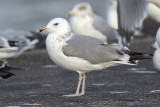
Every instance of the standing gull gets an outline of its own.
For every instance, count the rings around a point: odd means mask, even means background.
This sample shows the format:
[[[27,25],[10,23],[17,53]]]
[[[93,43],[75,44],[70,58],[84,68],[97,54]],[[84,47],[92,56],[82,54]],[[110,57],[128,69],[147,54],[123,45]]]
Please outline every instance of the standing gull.
[[[136,65],[138,59],[143,59],[150,58],[150,56],[151,55],[132,52],[125,47],[121,49],[120,49],[118,45],[110,45],[105,43],[107,42],[88,36],[84,36],[75,34],[71,32],[71,29],[66,19],[60,18],[55,18],[48,23],[47,26],[39,29],[38,32],[44,31],[45,30],[49,32],[49,33],[46,40],[46,46],[48,53],[50,57],[55,63],[56,64],[66,69],[78,72],[79,76],[79,80],[76,93],[74,94],[68,95],[64,95],[68,97],[80,96],[85,94],[85,80],[86,78],[85,73],[90,72],[95,70],[99,70],[107,68],[112,66],[116,66],[121,64],[132,65]],[[82,92],[80,94],[79,92],[81,84],[82,81]],[[82,78],[83,79],[83,83],[82,80]]]
[[[73,10],[67,13],[68,16],[73,16],[70,19],[70,24],[73,31],[75,33],[83,35],[91,36],[97,38],[101,40],[106,41],[109,43],[112,43],[118,40],[118,35],[116,30],[112,28],[107,24],[103,18],[93,13],[92,9],[89,3],[80,3],[76,5],[75,5],[73,9],[71,9]]]

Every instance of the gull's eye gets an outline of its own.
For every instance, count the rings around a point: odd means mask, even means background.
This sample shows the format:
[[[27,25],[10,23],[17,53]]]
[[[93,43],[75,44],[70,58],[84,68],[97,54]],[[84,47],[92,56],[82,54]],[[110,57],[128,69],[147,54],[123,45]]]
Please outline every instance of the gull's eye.
[[[83,6],[79,7],[79,10],[85,10],[86,8],[86,6]]]
[[[57,23],[53,24],[56,26],[59,24]]]

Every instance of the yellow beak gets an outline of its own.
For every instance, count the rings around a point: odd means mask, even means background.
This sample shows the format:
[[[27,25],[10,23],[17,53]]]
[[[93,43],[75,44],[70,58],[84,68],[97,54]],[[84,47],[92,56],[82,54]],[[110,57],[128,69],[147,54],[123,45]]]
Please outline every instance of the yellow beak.
[[[74,11],[70,11],[65,15],[68,17],[74,15],[76,13]]]
[[[39,28],[37,32],[41,32],[47,29],[46,27],[41,27],[43,28]]]

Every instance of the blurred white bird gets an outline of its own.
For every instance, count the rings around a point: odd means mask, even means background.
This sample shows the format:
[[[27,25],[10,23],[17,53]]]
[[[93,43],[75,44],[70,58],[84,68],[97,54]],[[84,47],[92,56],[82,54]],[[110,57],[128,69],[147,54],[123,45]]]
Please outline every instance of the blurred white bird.
[[[154,53],[153,62],[153,64],[156,70],[160,71],[160,28],[159,28],[156,35],[156,42],[154,46],[155,49],[156,47],[156,49]]]
[[[160,71],[160,51],[159,47],[155,50],[153,58],[153,64],[156,70],[159,71]]]
[[[36,38],[34,36],[31,32],[23,31],[1,31],[0,34],[0,36],[6,39],[6,40],[17,41],[23,43],[25,43],[17,46],[18,48],[17,50],[9,51],[10,52],[6,51],[0,51],[0,59],[5,59],[10,58],[17,57],[23,53],[25,51],[31,49],[35,47],[35,44],[37,44],[39,40]]]
[[[106,9],[106,19],[108,24],[115,29],[118,30],[118,24],[117,11],[117,0],[106,0],[106,5],[105,3]]]
[[[160,47],[160,26],[159,28],[156,35],[156,41],[158,45],[159,49]]]
[[[68,16],[72,16],[69,21],[70,24],[73,31],[74,32],[78,34],[90,36],[97,38],[101,40],[106,41],[110,43],[114,43],[112,42],[118,41],[117,31],[109,26],[103,18],[93,13],[92,9],[89,3],[80,3],[76,5],[75,5],[73,9],[71,9],[73,10],[67,13]]]

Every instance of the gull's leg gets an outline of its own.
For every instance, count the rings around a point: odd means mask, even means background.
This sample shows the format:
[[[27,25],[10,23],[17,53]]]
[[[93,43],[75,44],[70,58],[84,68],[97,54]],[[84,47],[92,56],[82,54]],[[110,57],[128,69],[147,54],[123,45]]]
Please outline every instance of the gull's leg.
[[[79,75],[79,80],[77,88],[76,94],[79,95],[80,85],[81,87],[82,76],[80,72]]]
[[[80,95],[84,95],[85,93],[85,84],[86,76],[84,72],[83,74],[83,78],[82,89],[82,93],[81,91]]]
[[[81,96],[79,93],[80,88],[82,79],[82,77],[81,73],[77,72],[79,73],[79,80],[76,93],[75,94],[67,95],[62,95],[68,97],[72,97]]]

